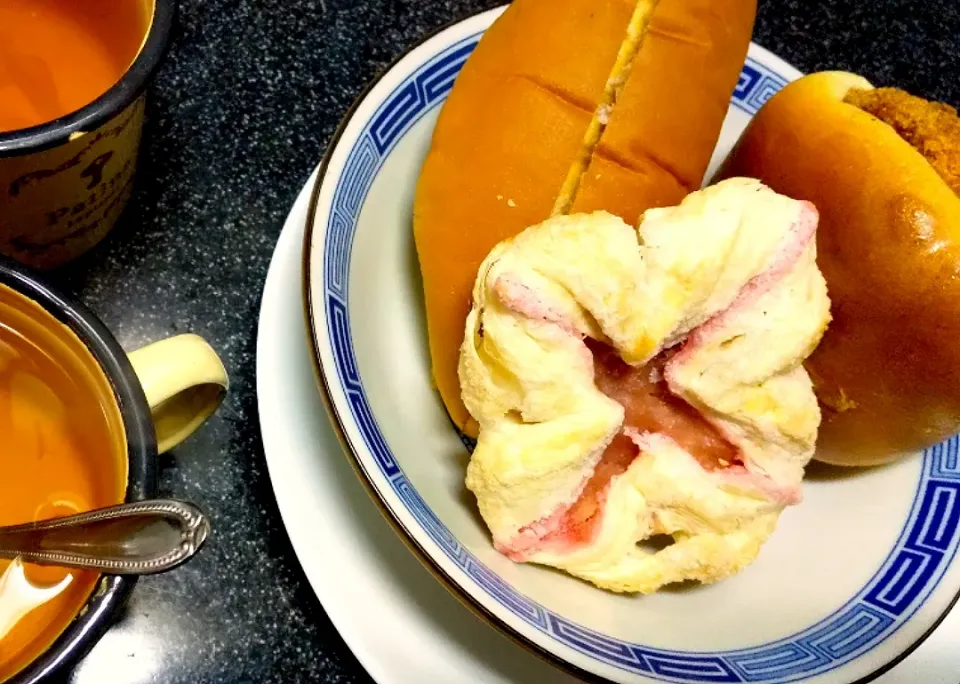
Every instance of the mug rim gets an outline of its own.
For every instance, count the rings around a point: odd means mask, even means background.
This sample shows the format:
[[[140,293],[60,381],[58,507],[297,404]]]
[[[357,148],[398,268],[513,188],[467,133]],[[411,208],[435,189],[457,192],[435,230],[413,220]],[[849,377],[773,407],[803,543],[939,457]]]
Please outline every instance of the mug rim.
[[[152,0],[154,4],[152,20],[147,30],[144,43],[134,60],[117,82],[104,93],[79,109],[53,120],[30,127],[7,132],[0,132],[0,158],[30,154],[59,146],[69,141],[75,135],[94,131],[126,109],[144,90],[165,55],[171,34],[176,8],[176,0]]]
[[[109,382],[121,416],[127,445],[128,470],[125,502],[133,502],[155,497],[158,489],[158,455],[156,437],[149,406],[142,387],[126,354],[113,335],[92,311],[85,306],[63,295],[44,278],[8,258],[0,256],[0,283],[33,301],[75,333],[95,359]],[[11,684],[37,684],[63,668],[71,666],[85,656],[113,622],[136,584],[137,577],[102,575],[93,594],[84,605],[83,612],[72,620],[51,646],[10,679]]]

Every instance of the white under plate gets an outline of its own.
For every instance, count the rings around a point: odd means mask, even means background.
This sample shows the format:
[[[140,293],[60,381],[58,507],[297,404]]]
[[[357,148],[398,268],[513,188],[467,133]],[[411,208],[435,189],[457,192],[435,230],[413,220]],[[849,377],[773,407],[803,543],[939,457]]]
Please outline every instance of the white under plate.
[[[287,532],[310,584],[345,641],[378,684],[476,684],[501,682],[559,684],[574,680],[544,663],[485,624],[449,594],[408,551],[364,491],[335,436],[316,386],[301,303],[302,240],[312,178],[295,204],[278,243],[263,295],[257,351],[257,384],[261,427],[270,476]],[[960,667],[960,610],[954,610],[930,638],[903,662],[877,680],[875,684],[956,684]]]

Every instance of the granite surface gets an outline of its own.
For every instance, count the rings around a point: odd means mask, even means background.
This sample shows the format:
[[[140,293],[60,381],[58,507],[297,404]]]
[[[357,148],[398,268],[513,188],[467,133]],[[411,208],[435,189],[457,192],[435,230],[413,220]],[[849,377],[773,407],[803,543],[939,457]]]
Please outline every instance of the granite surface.
[[[120,622],[67,680],[73,684],[288,682],[369,682],[314,597],[287,539],[269,483],[260,439],[255,394],[255,341],[260,294],[273,248],[287,212],[342,116],[368,80],[427,33],[469,13],[500,4],[494,0],[183,0],[170,53],[152,88],[137,192],[120,228],[94,252],[56,276],[63,286],[98,312],[128,350],[182,330],[202,333],[221,353],[234,383],[225,405],[205,428],[163,460],[162,492],[197,502],[212,514],[217,534],[196,560],[173,574],[142,580]],[[918,94],[960,105],[960,5],[953,0],[871,2],[827,0],[811,2],[762,0],[754,39],[805,71],[838,67],[858,71],[877,83],[896,83]]]

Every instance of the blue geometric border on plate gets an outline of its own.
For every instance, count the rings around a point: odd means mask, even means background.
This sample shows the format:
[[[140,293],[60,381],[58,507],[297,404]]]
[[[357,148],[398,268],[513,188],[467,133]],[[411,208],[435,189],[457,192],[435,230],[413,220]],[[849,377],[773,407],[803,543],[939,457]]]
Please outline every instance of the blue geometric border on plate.
[[[479,40],[479,32],[449,47],[427,60],[390,93],[365,127],[350,153],[335,191],[324,247],[324,293],[329,338],[340,384],[357,427],[383,475],[424,531],[462,571],[493,599],[529,625],[577,651],[609,665],[669,682],[788,682],[832,670],[878,645],[908,620],[938,584],[957,550],[960,515],[960,443],[956,437],[925,452],[923,468],[911,514],[899,540],[876,575],[838,611],[806,630],[776,642],[741,650],[718,652],[676,652],[620,641],[569,621],[514,590],[462,546],[421,498],[397,463],[376,422],[357,370],[347,304],[351,248],[361,207],[376,174],[395,144],[414,123],[446,98],[459,71]],[[747,59],[730,104],[751,115],[789,80],[754,59]]]

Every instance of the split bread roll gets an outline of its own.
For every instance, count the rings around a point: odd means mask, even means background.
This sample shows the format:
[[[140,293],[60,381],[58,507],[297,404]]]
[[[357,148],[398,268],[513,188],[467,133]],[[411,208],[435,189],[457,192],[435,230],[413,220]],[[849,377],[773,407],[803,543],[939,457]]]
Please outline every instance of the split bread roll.
[[[605,209],[634,225],[646,208],[674,205],[701,184],[750,43],[756,0],[516,0],[489,29],[466,64],[440,114],[417,187],[414,214],[415,239],[424,283],[427,320],[434,379],[454,423],[470,436],[477,430],[461,399],[457,368],[474,279],[481,262],[495,245],[552,215]]]
[[[960,427],[960,197],[960,122],[954,109],[891,88],[875,88],[863,78],[846,72],[824,72],[807,76],[787,86],[760,109],[719,176],[755,176],[781,194],[813,202],[819,212],[818,263],[826,279],[833,306],[833,322],[807,366],[824,410],[817,459],[840,465],[868,465],[892,461],[904,453],[930,446],[954,434]]]

